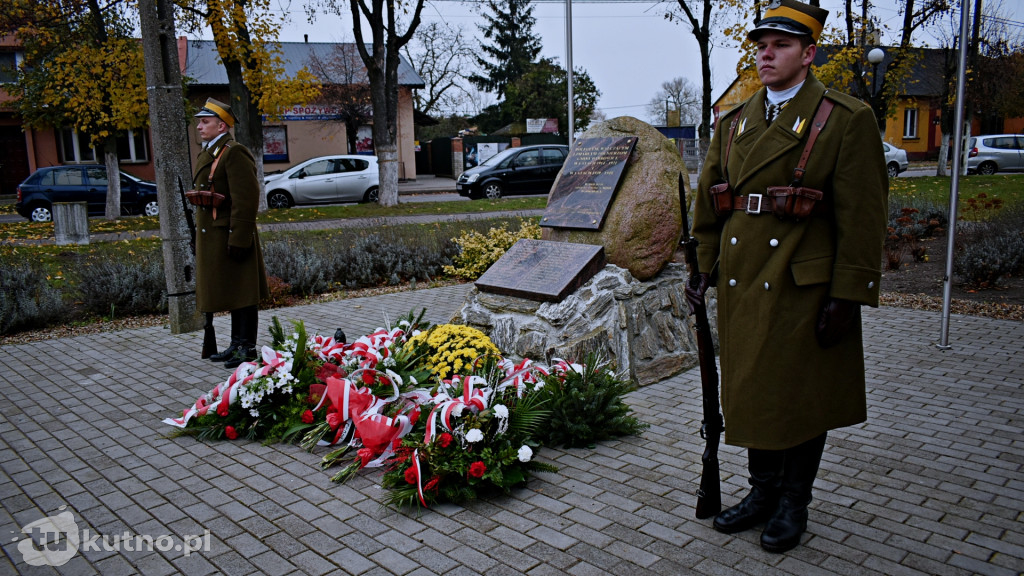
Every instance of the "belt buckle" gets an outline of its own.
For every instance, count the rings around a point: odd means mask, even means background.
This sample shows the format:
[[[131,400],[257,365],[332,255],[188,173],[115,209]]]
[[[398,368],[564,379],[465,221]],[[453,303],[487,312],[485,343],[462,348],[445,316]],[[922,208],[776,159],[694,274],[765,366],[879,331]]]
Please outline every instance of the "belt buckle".
[[[747,205],[744,211],[748,214],[759,214],[761,210],[762,199],[763,195],[758,193],[756,194],[748,194],[747,199]]]

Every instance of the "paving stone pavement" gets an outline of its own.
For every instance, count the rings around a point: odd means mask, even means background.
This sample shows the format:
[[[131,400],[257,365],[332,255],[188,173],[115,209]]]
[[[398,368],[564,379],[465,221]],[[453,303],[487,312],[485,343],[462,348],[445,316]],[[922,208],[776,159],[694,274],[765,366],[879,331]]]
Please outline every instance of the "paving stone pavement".
[[[410,513],[381,508],[384,497],[375,474],[361,474],[345,485],[335,485],[318,466],[320,456],[295,447],[239,441],[207,444],[188,437],[170,438],[162,419],[176,414],[228,375],[223,367],[198,359],[202,333],[174,335],[161,326],[0,348],[0,574],[187,574],[532,575],[753,574],[1020,575],[1024,569],[1024,397],[1021,355],[1024,323],[956,316],[950,322],[951,350],[936,349],[941,319],[939,313],[885,308],[865,311],[869,396],[869,422],[830,433],[803,546],[779,556],[760,550],[757,530],[727,537],[692,515],[700,468],[700,378],[696,368],[630,394],[627,401],[651,427],[641,436],[600,443],[593,449],[542,449],[538,456],[560,468],[558,473],[541,473],[510,496]],[[340,325],[350,336],[367,332],[408,311],[425,307],[432,322],[447,321],[463,300],[468,286],[457,286],[261,312],[263,329],[272,316],[304,320],[308,328],[330,334]],[[29,567],[21,553],[22,527],[64,508],[83,535],[82,549],[61,567]],[[740,449],[722,446],[723,503],[734,504],[745,493],[744,458]],[[112,550],[115,536],[150,535],[157,550]],[[187,541],[196,552],[175,550],[187,535],[203,536],[208,529],[208,550],[200,538]],[[221,336],[228,332],[228,316],[215,320]]]

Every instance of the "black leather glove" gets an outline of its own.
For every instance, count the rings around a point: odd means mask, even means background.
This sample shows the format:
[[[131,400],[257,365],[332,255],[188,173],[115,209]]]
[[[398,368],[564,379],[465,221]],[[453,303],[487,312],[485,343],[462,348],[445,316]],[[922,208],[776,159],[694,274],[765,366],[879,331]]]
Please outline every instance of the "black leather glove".
[[[838,343],[853,327],[859,320],[860,304],[852,301],[835,298],[829,298],[820,311],[815,328],[815,335],[819,344],[824,348],[828,348]]]
[[[247,247],[243,247],[228,245],[228,255],[229,259],[235,262],[242,262],[246,257],[250,249]]]
[[[695,276],[691,276],[687,282],[684,290],[690,315],[692,315],[697,307],[706,305],[705,300],[705,295],[710,285],[710,276],[706,273],[699,273]]]

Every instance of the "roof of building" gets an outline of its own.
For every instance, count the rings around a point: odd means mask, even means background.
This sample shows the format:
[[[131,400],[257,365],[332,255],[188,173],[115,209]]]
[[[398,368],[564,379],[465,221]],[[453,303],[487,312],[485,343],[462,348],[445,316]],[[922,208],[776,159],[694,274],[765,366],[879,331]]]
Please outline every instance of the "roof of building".
[[[228,85],[228,78],[225,69],[220,60],[214,40],[187,40],[187,55],[183,64],[185,74],[193,85]],[[303,66],[308,66],[310,55],[314,55],[325,61],[333,58],[335,49],[343,43],[300,42],[281,42],[279,45],[286,76],[293,77]],[[425,88],[425,81],[401,54],[397,73],[399,85],[415,88]],[[372,47],[367,46],[368,51],[372,52]]]
[[[909,56],[916,60],[910,68],[910,76],[906,80],[900,91],[901,96],[922,97],[930,97],[941,96],[946,93],[946,77],[945,71],[947,58],[955,58],[955,51],[939,48],[910,48],[905,49]],[[825,63],[831,55],[843,47],[827,46],[820,46],[812,65],[819,66]],[[892,62],[899,47],[883,47],[884,57],[878,68],[880,76]],[[871,65],[865,63],[865,69],[870,69]],[[955,71],[955,59],[952,64]]]

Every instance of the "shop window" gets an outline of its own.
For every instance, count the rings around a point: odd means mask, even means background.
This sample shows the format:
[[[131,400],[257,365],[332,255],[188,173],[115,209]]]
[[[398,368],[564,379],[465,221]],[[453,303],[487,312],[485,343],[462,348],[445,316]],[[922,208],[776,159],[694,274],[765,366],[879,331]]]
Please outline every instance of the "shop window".
[[[918,110],[915,108],[906,108],[904,111],[904,129],[903,138],[910,139],[918,138]]]
[[[263,157],[265,163],[274,162],[288,162],[287,130],[285,126],[264,126],[263,131],[264,138],[263,145]]]

